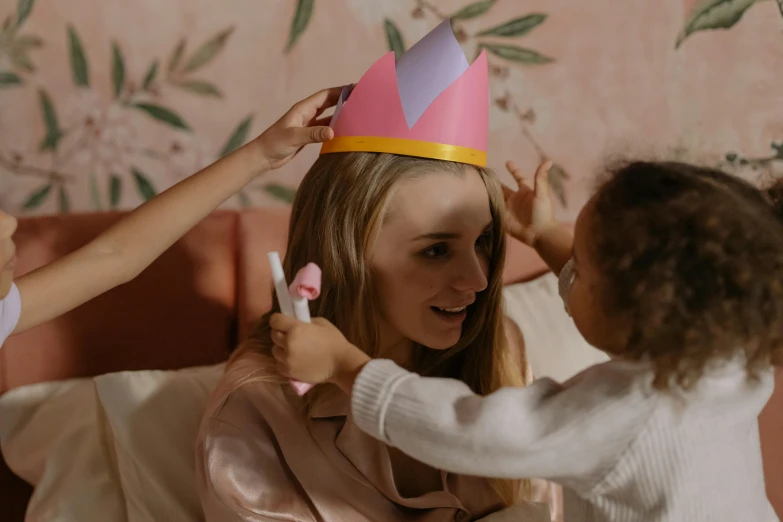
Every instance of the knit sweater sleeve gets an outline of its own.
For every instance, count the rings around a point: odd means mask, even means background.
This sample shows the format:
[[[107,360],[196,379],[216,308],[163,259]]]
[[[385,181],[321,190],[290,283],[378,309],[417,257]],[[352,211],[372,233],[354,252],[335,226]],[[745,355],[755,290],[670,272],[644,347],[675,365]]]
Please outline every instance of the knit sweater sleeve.
[[[388,360],[374,360],[367,364],[358,377],[353,390],[352,408],[355,421],[366,432],[429,465],[455,473],[500,478],[542,478],[559,482],[578,490],[586,491],[614,467],[623,452],[637,436],[655,401],[635,383],[637,374],[611,362],[588,369],[562,385],[550,379],[541,379],[524,388],[503,388],[487,396],[476,395],[461,380],[425,378],[406,371]]]

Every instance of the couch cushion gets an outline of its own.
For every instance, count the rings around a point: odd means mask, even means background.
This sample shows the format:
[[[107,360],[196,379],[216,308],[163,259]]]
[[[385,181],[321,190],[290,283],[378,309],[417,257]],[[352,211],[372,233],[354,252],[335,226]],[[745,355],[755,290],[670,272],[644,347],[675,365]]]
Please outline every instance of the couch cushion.
[[[240,214],[237,234],[239,243],[237,268],[238,272],[237,306],[238,314],[238,331],[240,340],[247,336],[255,322],[265,313],[271,309],[273,285],[267,255],[269,251],[278,251],[282,260],[285,254],[290,216],[290,207],[267,207],[245,210]]]
[[[0,392],[23,384],[92,375],[119,370],[152,369],[170,369],[220,362],[235,342],[236,252],[236,212],[217,212],[205,219],[133,281],[115,289],[58,318],[22,334],[9,338],[0,351]],[[24,273],[69,253],[92,239],[124,215],[112,213],[21,219],[15,238],[18,248],[18,273]]]

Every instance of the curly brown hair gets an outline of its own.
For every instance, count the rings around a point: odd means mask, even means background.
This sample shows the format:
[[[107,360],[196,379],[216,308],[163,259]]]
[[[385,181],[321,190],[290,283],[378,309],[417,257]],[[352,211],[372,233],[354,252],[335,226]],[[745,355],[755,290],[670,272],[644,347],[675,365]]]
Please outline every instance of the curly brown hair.
[[[765,191],[772,204],[773,208],[781,221],[783,221],[783,178],[780,178],[771,185],[767,187]]]
[[[712,363],[743,355],[750,378],[758,378],[760,372],[780,362],[783,348],[783,225],[773,212],[765,195],[748,183],[720,171],[676,162],[633,162],[619,167],[602,183],[593,199],[593,214],[590,222],[596,266],[600,274],[609,284],[601,284],[600,301],[608,316],[626,316],[628,329],[623,355],[634,360],[650,360],[655,370],[655,386],[663,390],[674,384],[687,389],[694,385]]]

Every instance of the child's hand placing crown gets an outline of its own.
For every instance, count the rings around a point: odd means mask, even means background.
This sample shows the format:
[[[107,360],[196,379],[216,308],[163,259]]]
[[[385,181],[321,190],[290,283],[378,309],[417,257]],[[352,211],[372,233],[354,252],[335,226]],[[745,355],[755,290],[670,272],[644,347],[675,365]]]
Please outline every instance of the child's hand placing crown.
[[[273,355],[277,361],[277,370],[282,376],[298,381],[313,384],[328,382],[335,383],[349,394],[355,378],[363,367],[370,359],[366,354],[350,343],[334,325],[322,318],[314,318],[312,323],[306,323],[282,314],[273,314],[270,319],[271,337],[274,344]]]
[[[313,143],[321,143],[332,139],[334,135],[333,130],[328,126],[331,116],[321,117],[324,111],[336,104],[343,87],[337,87],[320,91],[297,103],[275,123],[254,140],[260,151],[268,169],[276,169],[284,165],[298,153],[305,145]]]
[[[517,183],[519,188],[515,191],[503,185],[504,196],[506,205],[506,223],[508,231],[512,236],[530,246],[534,247],[543,234],[558,225],[555,219],[548,181],[548,172],[552,165],[551,161],[543,162],[537,169],[535,175],[535,184],[533,189],[526,183],[521,172],[514,162],[508,160],[506,167]]]

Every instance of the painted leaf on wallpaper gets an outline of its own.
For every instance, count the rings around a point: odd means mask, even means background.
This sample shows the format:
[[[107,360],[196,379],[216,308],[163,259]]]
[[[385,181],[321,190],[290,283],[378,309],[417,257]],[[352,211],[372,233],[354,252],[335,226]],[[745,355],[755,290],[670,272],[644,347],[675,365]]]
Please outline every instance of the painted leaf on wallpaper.
[[[115,209],[117,208],[121,199],[122,189],[122,179],[114,173],[110,178],[110,192],[109,196],[110,204],[110,208]]]
[[[460,20],[471,19],[483,15],[495,4],[495,0],[481,0],[467,5],[457,11],[451,15],[451,19]]]
[[[548,177],[550,186],[553,192],[563,207],[567,207],[567,199],[565,191],[565,186],[568,180],[570,180],[570,176],[563,167],[557,164],[554,164],[550,167]]]
[[[184,54],[186,43],[186,39],[183,37],[175,48],[169,61],[168,70],[170,73],[176,70],[180,63]]]
[[[389,50],[395,52],[395,56],[398,60],[405,51],[405,48],[401,32],[391,20],[385,18],[384,25]]]
[[[252,206],[252,200],[244,190],[240,190],[237,194],[241,208],[247,208]]]
[[[140,110],[146,113],[153,118],[161,122],[166,123],[172,127],[182,129],[188,131],[192,130],[187,124],[179,115],[168,109],[155,104],[143,103],[136,103],[130,106]]]
[[[132,174],[139,194],[144,201],[147,201],[156,196],[156,190],[147,176],[139,171],[135,168],[131,167]]]
[[[291,50],[308,25],[312,16],[314,5],[314,0],[298,0],[297,3],[295,13],[290,27],[289,36],[285,51],[287,53]]]
[[[34,4],[34,0],[18,0],[17,7],[17,27],[21,26],[30,14],[32,10]]]
[[[63,186],[59,186],[59,213],[66,214],[70,212],[70,203],[68,195]]]
[[[125,69],[124,60],[120,48],[116,42],[112,42],[112,82],[115,99],[119,97],[122,91],[125,79]]]
[[[38,208],[46,199],[51,191],[52,187],[51,183],[44,186],[34,191],[27,199],[23,205],[24,210],[30,210]]]
[[[11,61],[14,67],[21,70],[28,72],[33,72],[35,68],[32,62],[27,54],[27,50],[17,47],[13,47],[10,51],[10,55]]]
[[[694,33],[705,30],[722,29],[728,29],[735,25],[749,8],[754,4],[757,0],[702,0],[691,12],[675,44],[675,48],[679,48],[685,39]]]
[[[149,89],[152,83],[155,79],[157,74],[158,68],[158,62],[156,59],[150,66],[146,74],[141,88],[145,91]]]
[[[43,40],[37,36],[31,35],[21,35],[15,39],[14,43],[14,47],[20,49],[24,50],[31,49],[35,49],[39,48],[43,46]]]
[[[92,209],[96,211],[102,211],[103,207],[100,195],[97,178],[96,174],[93,172],[90,176],[90,200]]]
[[[51,150],[56,150],[59,141],[63,134],[59,126],[57,116],[50,98],[47,92],[43,89],[39,89],[39,99],[46,132],[45,136],[40,147],[40,151]]]
[[[248,133],[252,123],[253,116],[252,114],[247,117],[237,126],[219,154],[220,158],[232,152],[244,144],[247,140]]]
[[[14,86],[22,85],[23,83],[22,79],[16,74],[12,72],[8,71],[0,71],[0,88]]]
[[[197,80],[187,80],[177,84],[175,84],[179,87],[192,93],[216,97],[220,98],[222,95],[216,86],[208,82]]]
[[[778,6],[779,11],[782,17],[783,17],[783,0],[776,0],[776,2]]]
[[[71,66],[75,85],[80,86],[89,86],[89,68],[81,41],[76,31],[73,26],[69,25],[68,30]]]
[[[547,64],[555,61],[554,59],[541,54],[533,50],[512,45],[503,45],[497,44],[481,43],[478,50],[485,49],[490,53],[501,58],[518,63],[531,64]]]
[[[4,37],[12,29],[15,31],[17,27],[15,26],[12,27],[12,16],[8,15],[3,22],[2,26],[0,26],[0,37]]]
[[[489,29],[480,32],[475,36],[488,36],[511,37],[516,37],[526,35],[533,29],[544,22],[548,15],[541,13],[534,13],[525,16],[519,17]]]
[[[284,186],[276,183],[270,183],[263,186],[263,190],[269,194],[277,199],[287,203],[293,203],[296,193],[296,189],[289,187]]]
[[[209,63],[223,48],[228,38],[234,30],[233,25],[219,33],[209,40],[202,44],[190,58],[187,62],[183,69],[184,73],[192,72]]]

